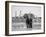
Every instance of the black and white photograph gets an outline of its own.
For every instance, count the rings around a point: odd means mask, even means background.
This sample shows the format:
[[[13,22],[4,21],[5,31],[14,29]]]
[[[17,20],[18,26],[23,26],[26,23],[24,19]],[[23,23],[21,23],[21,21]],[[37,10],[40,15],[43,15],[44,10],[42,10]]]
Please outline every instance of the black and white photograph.
[[[33,3],[29,2],[31,3],[27,2],[9,2],[7,6],[8,8],[7,10],[9,11],[9,14],[6,15],[9,15],[9,19],[8,17],[9,21],[9,32],[10,36],[12,34],[33,34],[37,33],[35,34],[40,33],[44,33],[44,20],[45,22],[44,17],[44,3]],[[9,6],[10,7],[8,7],[8,6]]]
[[[27,30],[25,31],[32,30],[36,30],[41,29],[41,18],[42,20],[41,13],[41,7],[37,6],[20,6],[12,5],[11,9],[12,17],[11,15],[12,19],[12,31],[23,31]]]

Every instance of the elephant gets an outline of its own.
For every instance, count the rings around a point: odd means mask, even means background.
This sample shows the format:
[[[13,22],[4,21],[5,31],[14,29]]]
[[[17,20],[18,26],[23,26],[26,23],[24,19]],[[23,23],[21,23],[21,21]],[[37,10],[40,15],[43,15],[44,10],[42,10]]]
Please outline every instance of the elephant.
[[[27,29],[28,28],[32,28],[32,22],[34,15],[32,14],[26,14],[23,16],[26,20]]]

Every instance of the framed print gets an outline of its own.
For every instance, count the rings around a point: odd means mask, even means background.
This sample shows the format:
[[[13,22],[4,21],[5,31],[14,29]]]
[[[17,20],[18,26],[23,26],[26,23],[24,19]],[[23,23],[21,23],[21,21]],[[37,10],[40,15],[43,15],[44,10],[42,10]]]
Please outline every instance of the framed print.
[[[45,32],[45,3],[41,3],[33,2],[26,2],[12,1],[6,1],[5,4],[5,35],[8,36],[21,35],[26,35],[39,34],[44,34]]]

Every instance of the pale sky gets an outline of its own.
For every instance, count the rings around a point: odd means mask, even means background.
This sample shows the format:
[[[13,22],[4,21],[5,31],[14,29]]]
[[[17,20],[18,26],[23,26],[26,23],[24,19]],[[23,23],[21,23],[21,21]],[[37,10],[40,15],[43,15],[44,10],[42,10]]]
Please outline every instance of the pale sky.
[[[27,13],[31,13],[38,17],[42,16],[41,15],[41,7],[39,6],[20,6],[12,5],[11,9],[12,7],[11,11],[12,13],[12,17],[15,17],[15,15],[18,16],[20,15],[20,11],[21,11],[21,15],[22,17],[25,13],[29,14]]]

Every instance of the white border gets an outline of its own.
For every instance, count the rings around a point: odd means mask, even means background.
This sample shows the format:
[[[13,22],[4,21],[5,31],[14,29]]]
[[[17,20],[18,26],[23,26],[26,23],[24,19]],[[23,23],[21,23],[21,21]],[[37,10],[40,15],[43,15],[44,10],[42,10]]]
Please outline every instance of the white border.
[[[20,34],[31,33],[38,33],[43,32],[44,27],[43,20],[44,22],[43,18],[44,20],[43,15],[44,11],[43,10],[43,5],[31,4],[27,4],[15,3],[9,3],[9,34]],[[41,25],[41,30],[37,30],[25,31],[12,31],[12,23],[11,19],[12,21],[11,11],[11,7],[12,5],[23,6],[40,6],[41,7],[41,11],[42,13],[41,14],[42,18],[41,22],[42,20]]]

